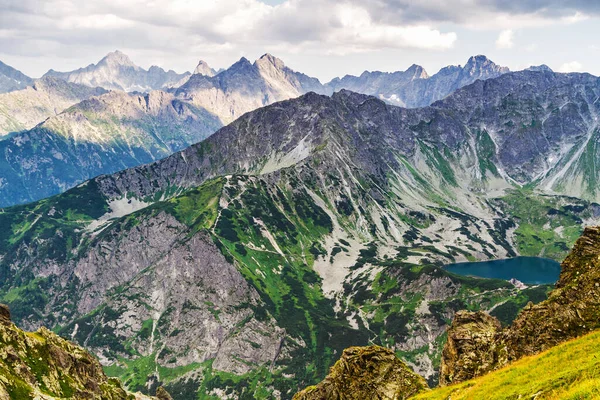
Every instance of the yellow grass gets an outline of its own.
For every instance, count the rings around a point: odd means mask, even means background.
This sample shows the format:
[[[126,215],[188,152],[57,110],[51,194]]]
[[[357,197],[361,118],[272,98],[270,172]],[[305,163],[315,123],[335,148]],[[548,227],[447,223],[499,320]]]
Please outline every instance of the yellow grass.
[[[479,378],[443,388],[438,388],[414,397],[412,399],[449,399],[453,400],[470,399],[558,399],[600,399],[600,330],[580,338],[569,341],[540,354],[524,358],[504,368]]]

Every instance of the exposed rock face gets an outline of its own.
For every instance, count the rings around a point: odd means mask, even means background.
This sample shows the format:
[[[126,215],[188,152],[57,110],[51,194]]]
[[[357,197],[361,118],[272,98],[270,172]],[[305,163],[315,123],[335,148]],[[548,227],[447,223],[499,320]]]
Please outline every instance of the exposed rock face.
[[[12,67],[7,65],[0,61],[0,93],[5,93],[17,90],[23,89],[33,83],[33,79],[27,76],[21,72]]]
[[[194,74],[199,74],[211,77],[215,75],[216,75],[216,71],[212,68],[204,61],[200,60],[193,73]]]
[[[529,305],[522,311],[512,325],[500,331],[498,321],[484,314],[463,312],[457,315],[448,333],[449,339],[444,348],[440,384],[446,384],[458,382],[482,375],[528,355],[536,354],[555,346],[560,343],[600,328],[600,250],[600,227],[586,228],[572,251],[562,264],[562,271],[555,290],[550,293],[548,300],[535,305]]]
[[[6,324],[10,322],[11,320],[10,310],[8,306],[4,304],[0,304],[0,320],[1,322]]]
[[[506,361],[506,355],[499,355],[494,340],[501,328],[500,323],[497,319],[482,312],[473,312],[460,311],[455,314],[452,326],[448,330],[448,338],[443,350],[440,377],[440,384],[444,385],[453,382],[460,382],[489,371],[500,362],[499,357]]]
[[[55,116],[48,119],[31,130],[20,133],[0,142],[0,169],[10,172],[0,177],[0,207],[37,200],[61,192],[94,176],[116,171],[163,158],[205,138],[221,126],[217,118],[205,111],[174,98],[172,94],[156,90],[145,95],[132,95],[117,90],[84,101]],[[40,91],[38,85],[44,87],[52,86],[62,88],[68,92],[82,86],[58,81],[54,78],[45,78],[33,87],[22,91],[5,94],[0,97],[17,97]],[[81,90],[77,95],[84,96],[93,90]]]
[[[428,389],[427,384],[423,378],[415,373],[394,355],[394,351],[378,346],[370,346],[366,347],[352,347],[345,350],[340,358],[331,369],[329,374],[320,384],[305,389],[294,396],[293,400],[319,400],[323,399],[340,400],[344,399],[367,400],[396,400],[405,399]]]
[[[224,124],[228,123],[245,113],[275,102],[297,97],[310,91],[324,92],[322,86],[318,80],[292,70],[284,65],[282,61],[269,54],[265,54],[253,63],[243,58],[226,70],[221,72],[217,75],[204,73],[196,73],[176,91],[176,95],[219,116]],[[202,70],[206,72],[206,68],[202,65]]]
[[[11,399],[37,398],[44,399],[72,398],[83,399],[100,398],[110,400],[140,400],[152,398],[139,394],[133,394],[125,391],[117,379],[110,379],[105,375],[99,362],[91,355],[81,348],[59,337],[44,327],[34,332],[25,332],[17,328],[10,320],[10,314],[7,306],[0,304],[0,399]]]
[[[503,75],[496,79],[475,82],[430,107],[417,109],[405,109],[389,106],[373,98],[346,91],[339,92],[328,98],[309,93],[297,101],[258,111],[239,120],[212,137],[207,142],[187,150],[184,158],[177,156],[145,168],[162,177],[167,170],[184,172],[180,179],[187,182],[204,179],[205,166],[199,168],[199,175],[188,167],[189,163],[209,163],[214,170],[228,171],[268,172],[257,168],[256,161],[271,154],[282,160],[285,154],[302,159],[313,153],[307,145],[309,140],[315,144],[312,149],[340,132],[353,138],[349,141],[343,141],[344,153],[348,154],[369,173],[383,178],[392,165],[394,170],[406,169],[398,157],[405,157],[414,165],[420,165],[415,170],[419,177],[435,185],[462,186],[461,192],[484,192],[512,187],[515,181],[523,185],[535,182],[541,190],[593,200],[600,200],[593,164],[600,156],[595,144],[600,133],[596,126],[600,111],[600,104],[595,101],[600,93],[600,83],[597,78],[584,74],[560,74],[527,71]],[[221,152],[201,159],[194,155],[201,146],[214,146]],[[304,125],[310,123],[318,128],[307,134],[286,123],[292,119]],[[255,139],[264,136],[263,126],[257,123],[268,124],[270,132],[286,132],[282,135],[267,136],[264,141]],[[316,118],[311,121],[303,121],[304,110],[303,106]],[[253,69],[252,63],[239,61],[239,69]],[[233,73],[232,68],[212,79],[224,79]],[[119,177],[124,180],[128,174],[138,175],[139,171],[128,171]],[[360,134],[352,125],[370,133],[368,137]],[[216,159],[230,160],[228,168]],[[241,132],[252,131],[252,138],[246,138]],[[562,102],[566,104],[561,109],[552,106]],[[329,141],[328,149],[333,148],[333,142]],[[326,128],[335,124],[336,130]],[[522,104],[532,104],[524,109]],[[237,79],[247,81],[239,75]]]
[[[447,66],[434,75],[430,77],[421,66],[415,65],[403,72],[386,73],[380,72],[364,72],[360,77],[346,76],[341,79],[335,79],[324,86],[331,92],[345,89],[375,96],[391,104],[410,108],[427,106],[436,101],[444,98],[456,90],[479,80],[495,78],[510,71],[505,67],[500,67],[484,56],[480,55],[470,58],[464,67],[458,66]]]
[[[9,133],[20,132],[31,128],[47,119],[60,113],[69,107],[79,102],[104,93],[104,89],[69,83],[56,78],[46,77],[35,81],[32,85],[24,89],[0,95],[0,137]]]
[[[110,53],[96,64],[92,64],[84,68],[68,72],[59,72],[52,70],[48,71],[44,76],[51,76],[71,82],[94,87],[101,87],[107,89],[115,89],[130,92],[134,91],[147,92],[168,87],[177,82],[190,75],[190,73],[179,74],[171,70],[165,71],[161,68],[153,65],[149,70],[145,70],[132,62],[128,56],[117,50]]]

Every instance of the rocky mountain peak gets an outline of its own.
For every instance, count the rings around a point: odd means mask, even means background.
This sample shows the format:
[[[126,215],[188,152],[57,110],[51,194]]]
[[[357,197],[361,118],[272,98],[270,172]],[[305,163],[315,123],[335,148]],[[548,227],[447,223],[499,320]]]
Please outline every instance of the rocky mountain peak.
[[[485,55],[477,55],[469,58],[463,69],[463,70],[471,75],[480,75],[486,73],[506,73],[510,71],[507,67],[503,67],[496,64]]]
[[[271,66],[276,68],[277,69],[281,69],[285,68],[285,66],[284,62],[280,59],[268,53],[264,54],[260,58],[255,61],[255,65],[259,67],[259,68],[264,67],[269,67]]]
[[[548,66],[544,64],[536,66],[531,66],[526,69],[527,71],[544,72],[553,72],[553,70]]]
[[[107,54],[97,65],[105,64],[109,66],[121,66],[138,68],[128,56],[119,50],[116,50]]]
[[[202,60],[201,59],[193,72],[193,74],[198,74],[206,76],[211,77],[215,75],[215,71],[206,62]]]
[[[150,70],[146,70],[134,64],[129,57],[120,51],[116,51],[109,53],[96,64],[91,64],[87,67],[67,72],[59,72],[50,70],[43,76],[53,76],[69,82],[81,84],[92,87],[99,87],[112,90],[116,89],[131,92],[146,92],[171,86],[190,76],[189,72],[178,74],[171,70],[166,72],[161,68],[157,66],[150,67]]]
[[[253,64],[245,57],[241,57],[237,62],[232,65],[225,71],[224,72],[225,74],[229,74],[245,70],[252,69],[253,68]]]
[[[425,69],[421,66],[416,64],[412,64],[405,72],[405,73],[410,75],[413,79],[425,79],[429,78],[429,76]]]

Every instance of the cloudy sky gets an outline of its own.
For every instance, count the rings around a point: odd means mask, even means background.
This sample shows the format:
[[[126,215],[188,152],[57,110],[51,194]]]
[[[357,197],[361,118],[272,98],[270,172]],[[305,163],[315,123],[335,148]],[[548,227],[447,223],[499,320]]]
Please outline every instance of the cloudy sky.
[[[402,71],[414,63],[424,66],[431,75],[447,64],[464,64],[470,55],[485,54],[497,63],[516,69],[544,63],[559,71],[586,71],[600,76],[600,0],[574,0],[313,0],[0,0],[0,60],[34,77],[39,77],[50,68],[57,70],[70,70],[96,62],[108,52],[118,49],[129,55],[135,63],[146,68],[153,64],[180,72],[193,69],[200,58],[217,68],[229,66],[243,55],[252,60],[267,52],[282,58],[288,66],[326,81],[337,75],[359,74],[365,70]]]

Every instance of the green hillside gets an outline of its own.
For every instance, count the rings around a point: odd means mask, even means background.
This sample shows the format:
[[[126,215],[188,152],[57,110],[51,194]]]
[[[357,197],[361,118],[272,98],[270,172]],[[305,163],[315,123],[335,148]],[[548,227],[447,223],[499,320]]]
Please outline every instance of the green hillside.
[[[583,337],[565,343],[537,355],[524,358],[506,367],[482,377],[446,387],[439,388],[413,397],[415,399],[450,399],[454,400],[467,399],[573,399],[595,399],[600,398],[600,332],[597,331]]]

